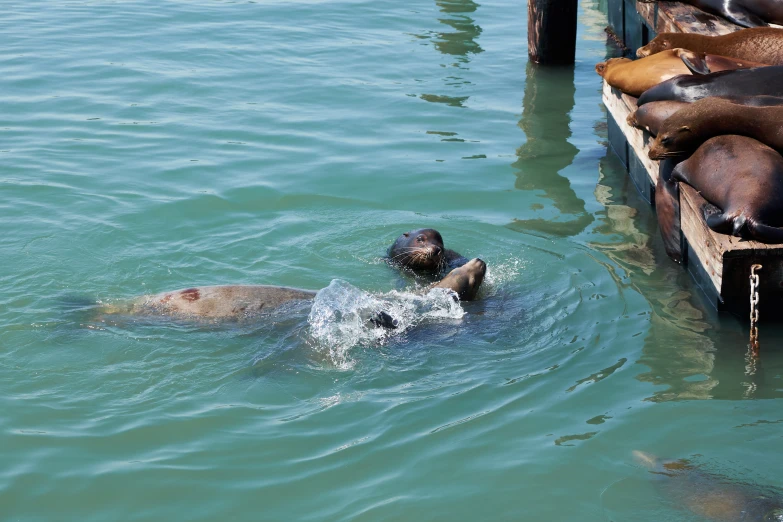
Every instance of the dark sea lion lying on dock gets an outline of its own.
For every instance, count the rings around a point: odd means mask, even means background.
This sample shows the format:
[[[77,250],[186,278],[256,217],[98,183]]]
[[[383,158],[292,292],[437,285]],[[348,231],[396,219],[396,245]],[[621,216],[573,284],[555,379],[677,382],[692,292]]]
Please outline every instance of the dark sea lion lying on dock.
[[[712,54],[728,57],[754,61],[770,65],[783,65],[783,30],[774,28],[751,28],[723,35],[713,36],[690,33],[672,33],[668,32],[660,33],[646,45],[638,49],[636,55],[641,58],[671,49],[682,48],[696,52]]]
[[[783,522],[783,499],[778,492],[755,485],[741,483],[699,468],[686,460],[670,461],[662,461],[644,452],[634,451],[635,460],[650,470],[655,477],[655,484],[661,495],[677,506],[701,517],[717,522],[755,521],[760,522]]]
[[[692,153],[703,143],[713,137],[723,135],[739,135],[753,138],[778,151],[783,151],[783,106],[775,106],[755,107],[739,104],[731,100],[718,98],[706,98],[685,106],[663,122],[648,152],[648,156],[655,160],[677,156],[684,157]],[[783,98],[774,98],[782,103]]]
[[[685,3],[691,5],[708,13],[719,16],[741,27],[752,28],[764,27],[769,24],[783,24],[783,4],[778,0],[679,0]],[[651,3],[656,0],[639,0],[645,3]]]
[[[631,96],[638,96],[648,89],[664,81],[679,75],[688,74],[707,74],[718,71],[731,70],[764,66],[764,64],[719,56],[701,54],[682,49],[672,49],[638,60],[631,60],[627,58],[613,58],[595,65],[596,72],[606,80],[608,84]]]
[[[714,137],[702,144],[690,158],[681,162],[667,175],[663,168],[655,193],[656,213],[667,254],[677,261],[681,261],[680,232],[679,182],[686,183],[698,191],[709,204],[702,209],[707,225],[716,232],[767,243],[783,243],[783,214],[783,156],[769,147],[751,138],[733,135]]]
[[[657,135],[660,127],[665,120],[681,109],[689,105],[687,102],[675,101],[656,101],[644,105],[628,115],[627,119],[627,123],[634,127],[646,130],[653,136]]]
[[[416,271],[433,273],[434,274],[443,273],[465,264],[469,260],[453,250],[446,249],[441,235],[437,230],[427,228],[408,231],[399,236],[388,250],[388,257],[390,262],[398,266]]]
[[[655,101],[674,100],[678,101],[693,102],[703,98],[711,97],[770,96],[783,97],[783,66],[767,66],[758,68],[718,72],[700,76],[691,76],[687,75],[679,76],[663,82],[645,91],[638,99],[639,106]]]
[[[627,118],[627,123],[631,126],[646,130],[653,136],[657,136],[664,121],[680,110],[691,105],[687,102],[675,101],[657,101],[647,103],[632,113]],[[754,107],[769,107],[783,105],[783,97],[763,96],[747,96],[741,97],[719,98],[736,104]]]

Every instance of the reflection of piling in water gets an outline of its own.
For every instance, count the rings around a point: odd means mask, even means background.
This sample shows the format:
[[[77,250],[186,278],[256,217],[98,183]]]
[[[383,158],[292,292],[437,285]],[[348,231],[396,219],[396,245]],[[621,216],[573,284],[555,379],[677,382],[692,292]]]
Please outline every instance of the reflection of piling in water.
[[[455,30],[454,32],[437,32],[433,41],[436,49],[444,55],[456,57],[456,63],[448,64],[461,69],[466,69],[465,65],[470,61],[468,55],[483,52],[483,50],[476,41],[482,30],[467,13],[475,12],[479,5],[472,0],[435,0],[441,12],[451,15],[447,18],[440,18],[439,22]],[[463,107],[469,96],[450,96],[439,94],[426,93],[419,96],[423,100],[435,103],[442,103],[456,107]],[[461,87],[460,83],[470,83],[455,76],[451,76],[448,83]]]
[[[572,218],[566,222],[557,222],[543,219],[515,220],[508,227],[518,230],[532,230],[559,235],[576,235],[593,222],[593,216],[585,211],[585,202],[576,195],[568,179],[558,173],[571,165],[579,150],[567,140],[571,137],[570,115],[575,103],[574,67],[541,67],[528,62],[526,71],[525,92],[523,100],[523,112],[519,125],[527,137],[527,142],[516,150],[517,160],[512,165],[517,171],[516,188],[522,190],[541,190],[560,212]]]
[[[475,12],[479,5],[471,0],[437,0],[436,4],[443,13],[458,15],[451,18],[440,18],[440,22],[453,28],[456,32],[447,32],[437,33],[437,39],[434,46],[442,53],[462,57],[460,61],[467,62],[468,53],[477,54],[484,51],[475,40],[482,32],[481,28],[475,24],[474,20],[465,14]]]

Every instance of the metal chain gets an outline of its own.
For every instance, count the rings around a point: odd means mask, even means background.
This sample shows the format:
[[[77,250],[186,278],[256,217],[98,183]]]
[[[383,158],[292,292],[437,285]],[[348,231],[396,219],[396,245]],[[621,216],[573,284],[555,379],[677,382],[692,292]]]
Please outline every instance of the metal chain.
[[[758,264],[753,264],[751,267],[750,280],[750,348],[753,356],[757,357],[759,354],[758,329],[757,324],[759,317],[759,312],[758,308],[759,298],[758,290],[759,284],[759,275],[754,272],[762,269],[762,265]]]

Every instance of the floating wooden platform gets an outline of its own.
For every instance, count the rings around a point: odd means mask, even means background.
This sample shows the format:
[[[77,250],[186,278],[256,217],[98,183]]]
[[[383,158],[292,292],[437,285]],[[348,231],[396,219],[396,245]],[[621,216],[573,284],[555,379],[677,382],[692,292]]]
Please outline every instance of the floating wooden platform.
[[[783,245],[769,245],[716,233],[708,228],[703,218],[702,208],[707,203],[692,187],[680,183],[681,241],[684,258],[683,262],[709,300],[717,309],[730,311],[746,318],[750,310],[749,301],[750,292],[749,279],[751,264],[761,264],[759,293],[763,307],[769,309],[783,303]],[[617,0],[610,4],[610,22],[618,35],[622,35],[627,46],[633,50],[645,44],[659,32],[686,32],[715,35],[729,33],[741,28],[735,25],[687,5],[672,2],[638,3],[631,0]],[[636,99],[620,92],[603,82],[603,100],[608,112],[609,141],[613,150],[624,164],[640,193],[649,203],[654,205],[654,193],[661,165],[658,161],[649,160],[647,152],[652,139],[650,133],[628,126],[625,118],[636,109]],[[775,316],[763,314],[770,319]]]

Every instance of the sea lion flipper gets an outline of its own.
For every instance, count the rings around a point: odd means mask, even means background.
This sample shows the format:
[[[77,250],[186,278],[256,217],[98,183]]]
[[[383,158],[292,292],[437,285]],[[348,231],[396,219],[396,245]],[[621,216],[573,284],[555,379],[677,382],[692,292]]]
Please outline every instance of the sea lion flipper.
[[[730,218],[724,212],[712,213],[708,213],[706,205],[703,211],[706,223],[709,228],[719,233],[731,235],[734,229],[734,218]]]
[[[783,229],[758,223],[750,219],[747,222],[747,227],[752,239],[765,243],[783,243]]]
[[[704,75],[712,73],[710,69],[704,54],[682,49],[678,49],[678,53],[684,65],[695,75]]]
[[[734,6],[733,8],[726,9],[724,17],[729,21],[743,27],[749,28],[756,27],[767,27],[768,25],[766,22],[756,15],[742,8]]]

